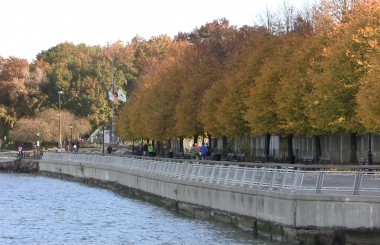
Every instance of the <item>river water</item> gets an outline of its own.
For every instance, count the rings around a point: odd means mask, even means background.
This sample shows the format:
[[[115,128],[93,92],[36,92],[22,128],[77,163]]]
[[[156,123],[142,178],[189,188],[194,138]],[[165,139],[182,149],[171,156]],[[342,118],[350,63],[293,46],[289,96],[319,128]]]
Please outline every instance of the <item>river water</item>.
[[[243,244],[254,244],[259,245],[279,243],[268,240],[266,234],[261,234],[258,239],[254,239],[249,231],[245,231],[224,224],[188,217],[160,207],[137,200],[121,196],[108,190],[88,186],[84,184],[39,176],[24,174],[16,174],[0,173],[0,244],[116,244]]]

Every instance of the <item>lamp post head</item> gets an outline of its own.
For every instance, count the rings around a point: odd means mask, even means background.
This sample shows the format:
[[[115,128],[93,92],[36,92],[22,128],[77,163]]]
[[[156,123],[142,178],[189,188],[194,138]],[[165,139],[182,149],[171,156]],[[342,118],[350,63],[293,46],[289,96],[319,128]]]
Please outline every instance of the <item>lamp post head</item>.
[[[69,129],[73,129],[73,126],[72,125],[68,126],[71,128]]]
[[[63,94],[63,91],[58,91],[58,94]]]

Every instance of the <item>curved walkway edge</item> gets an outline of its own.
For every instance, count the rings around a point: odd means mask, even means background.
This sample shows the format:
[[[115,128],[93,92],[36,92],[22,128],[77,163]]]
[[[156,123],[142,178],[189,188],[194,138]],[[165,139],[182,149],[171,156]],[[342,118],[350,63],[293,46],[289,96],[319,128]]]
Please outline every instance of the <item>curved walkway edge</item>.
[[[69,154],[45,153],[38,166],[40,171],[54,174],[71,176],[75,178],[97,180],[118,185],[137,190],[150,195],[173,201],[177,207],[192,209],[192,207],[200,207],[207,211],[210,218],[214,212],[229,214],[228,220],[235,219],[237,225],[243,225],[251,227],[256,233],[257,221],[267,224],[269,228],[277,227],[280,232],[292,237],[304,244],[380,244],[380,196],[349,195],[341,194],[333,195],[309,193],[298,193],[258,188],[246,188],[242,186],[237,186],[186,178],[179,176],[175,178],[164,174],[156,175],[146,170],[133,168],[132,166],[145,165],[149,160],[129,157],[107,156],[90,156],[83,154]]]

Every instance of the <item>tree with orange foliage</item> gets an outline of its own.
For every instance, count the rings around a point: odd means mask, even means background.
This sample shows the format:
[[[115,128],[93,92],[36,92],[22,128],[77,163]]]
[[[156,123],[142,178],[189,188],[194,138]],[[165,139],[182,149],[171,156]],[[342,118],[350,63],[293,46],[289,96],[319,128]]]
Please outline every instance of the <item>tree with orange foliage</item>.
[[[216,20],[201,27],[188,34],[188,40],[192,45],[187,49],[186,58],[186,72],[181,82],[181,100],[179,100],[175,110],[176,120],[176,131],[178,135],[185,136],[194,136],[196,141],[198,136],[205,131],[200,112],[203,108],[203,99],[207,90],[216,82],[223,77],[226,67],[226,62],[234,53],[237,49],[236,43],[237,31],[225,18],[220,20]]]
[[[16,123],[14,129],[9,133],[10,140],[27,143],[36,141],[38,136],[36,135],[38,134],[40,138],[39,139],[44,142],[54,143],[59,141],[59,119],[58,117],[59,111],[55,109],[47,109],[38,114],[35,118],[25,118],[21,119]],[[90,123],[86,120],[81,118],[76,117],[71,113],[67,111],[61,110],[61,133],[63,139],[71,137],[71,130],[69,126],[73,126],[73,136],[77,138],[85,134],[90,132],[91,127]]]
[[[41,108],[47,97],[42,88],[44,87],[47,81],[41,64],[37,62],[30,66],[27,60],[14,57],[7,58],[9,59],[0,58],[0,135],[6,135],[9,130],[12,129],[17,120],[23,117],[34,116],[37,111]]]

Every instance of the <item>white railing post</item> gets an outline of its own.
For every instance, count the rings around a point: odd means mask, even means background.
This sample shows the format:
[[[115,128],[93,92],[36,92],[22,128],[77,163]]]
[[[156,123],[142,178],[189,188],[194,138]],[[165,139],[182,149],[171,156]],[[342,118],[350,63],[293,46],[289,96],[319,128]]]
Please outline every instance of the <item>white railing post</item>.
[[[298,180],[299,174],[300,173],[300,169],[297,169],[295,173],[295,175],[291,189],[291,192],[295,192],[295,187]]]

